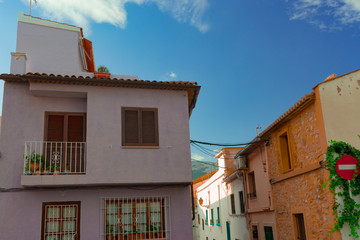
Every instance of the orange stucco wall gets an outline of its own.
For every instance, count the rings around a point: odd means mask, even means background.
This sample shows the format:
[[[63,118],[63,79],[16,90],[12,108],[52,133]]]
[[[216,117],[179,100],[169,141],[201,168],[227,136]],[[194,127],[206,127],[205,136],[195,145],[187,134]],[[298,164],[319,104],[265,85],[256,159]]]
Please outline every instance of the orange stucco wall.
[[[324,152],[321,148],[319,125],[317,121],[316,106],[314,102],[284,122],[283,126],[273,129],[267,134],[270,140],[267,150],[269,161],[269,177],[277,180],[272,184],[273,198],[274,205],[278,239],[296,239],[295,234],[295,223],[293,214],[302,213],[304,216],[306,232],[306,239],[341,239],[338,233],[333,234],[329,237],[333,225],[332,204],[333,195],[328,192],[328,189],[323,189],[322,185],[328,177],[327,172],[324,168],[320,168],[319,161],[324,159]],[[278,136],[283,129],[287,129],[291,152],[292,170],[286,172],[282,172],[281,165],[280,152]]]

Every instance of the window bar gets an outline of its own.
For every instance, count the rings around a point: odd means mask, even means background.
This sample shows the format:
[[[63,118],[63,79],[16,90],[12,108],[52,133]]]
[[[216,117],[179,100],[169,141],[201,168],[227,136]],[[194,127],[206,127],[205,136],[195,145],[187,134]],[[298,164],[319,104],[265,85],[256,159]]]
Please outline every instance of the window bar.
[[[77,156],[77,151],[78,153],[77,149],[78,151],[76,143],[74,143],[75,145],[74,144],[75,150],[75,172],[78,172],[77,167],[77,159],[78,161]]]
[[[87,147],[86,142],[82,144],[84,144],[84,173],[86,173],[86,163],[87,155],[86,157],[87,151]]]
[[[64,163],[65,169],[66,171],[69,166],[68,163],[68,153],[69,143],[66,142],[64,154]],[[72,172],[71,171],[70,167],[68,173]]]
[[[79,158],[80,162],[79,165],[80,163],[79,171],[80,173],[84,172],[82,170],[82,143],[78,143],[79,145],[80,151],[80,155],[79,153],[80,157]]]
[[[27,142],[25,142],[25,146],[24,161],[24,165],[23,174],[25,175],[27,170],[26,169],[26,164],[27,162],[25,156],[27,156]]]
[[[70,143],[70,156],[69,154],[70,162],[70,166],[71,172],[75,172],[74,168],[73,170],[72,161],[73,161],[72,154],[72,146]]]

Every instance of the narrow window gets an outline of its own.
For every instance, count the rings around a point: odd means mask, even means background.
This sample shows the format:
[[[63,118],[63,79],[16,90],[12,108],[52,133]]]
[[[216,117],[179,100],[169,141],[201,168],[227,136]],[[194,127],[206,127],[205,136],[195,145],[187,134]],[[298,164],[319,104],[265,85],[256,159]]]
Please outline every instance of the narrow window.
[[[279,137],[280,150],[282,166],[283,171],[286,171],[292,169],[292,165],[291,161],[290,150],[289,141],[287,132],[283,132]]]
[[[212,208],[211,211],[211,215],[210,224],[213,225],[214,225],[214,212]]]
[[[216,225],[219,226],[220,226],[220,214],[219,207],[217,207],[217,220]]]
[[[208,225],[208,210],[206,210],[206,214],[205,225]]]
[[[41,238],[42,240],[53,239],[80,239],[80,202],[50,202],[48,203],[43,203],[42,212],[42,229]]]
[[[258,240],[258,229],[256,225],[253,225],[252,228],[252,232],[253,240]]]
[[[231,213],[234,214],[236,213],[235,204],[235,199],[234,194],[232,194],[230,195],[231,207]]]
[[[251,198],[256,198],[256,191],[255,176],[254,172],[252,172],[248,174],[249,191],[248,196],[251,200]]]
[[[243,191],[240,191],[239,194],[240,203],[240,207],[241,213],[245,213],[245,206],[244,195]]]
[[[200,226],[200,215],[198,213],[197,218],[198,216],[198,223]]]
[[[204,231],[204,219],[202,219],[202,228]]]
[[[306,234],[305,227],[304,218],[303,214],[294,214],[296,230],[296,239],[301,240],[306,240]]]
[[[158,146],[158,118],[157,109],[149,108],[122,108],[122,146]]]

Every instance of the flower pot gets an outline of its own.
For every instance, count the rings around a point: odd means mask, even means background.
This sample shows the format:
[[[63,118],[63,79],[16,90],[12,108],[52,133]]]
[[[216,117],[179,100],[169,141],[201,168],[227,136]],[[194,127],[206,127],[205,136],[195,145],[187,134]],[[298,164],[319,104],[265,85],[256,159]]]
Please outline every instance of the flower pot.
[[[35,171],[39,170],[40,166],[39,162],[31,162],[29,165],[31,173],[32,172],[37,172]]]
[[[110,78],[111,74],[112,73],[105,73],[99,72],[95,72],[94,75],[96,78]]]
[[[154,233],[152,232],[147,232],[146,235],[147,240],[148,239],[152,239],[154,237]]]
[[[106,240],[115,240],[116,238],[116,237],[112,235],[108,235],[106,238]]]

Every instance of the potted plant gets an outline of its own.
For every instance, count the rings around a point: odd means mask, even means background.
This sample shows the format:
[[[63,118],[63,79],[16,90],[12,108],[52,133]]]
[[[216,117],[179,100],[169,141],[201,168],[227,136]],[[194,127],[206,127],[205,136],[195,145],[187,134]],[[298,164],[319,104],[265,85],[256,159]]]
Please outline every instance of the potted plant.
[[[44,161],[44,157],[42,155],[35,153],[35,151],[34,150],[31,154],[24,156],[24,158],[28,165],[31,172],[37,172],[41,167]]]
[[[107,230],[106,239],[107,240],[116,240],[115,234],[116,235],[114,226],[108,226]]]
[[[152,239],[154,236],[154,226],[151,224],[150,226],[146,226],[146,238],[148,238]]]
[[[60,166],[56,165],[53,165],[53,174],[55,175],[59,175],[60,173]]]
[[[98,78],[110,78],[110,74],[111,75],[108,68],[102,65],[101,65],[97,68],[97,72],[94,73],[94,76]]]
[[[64,173],[66,175],[70,173],[70,166],[66,166]]]

